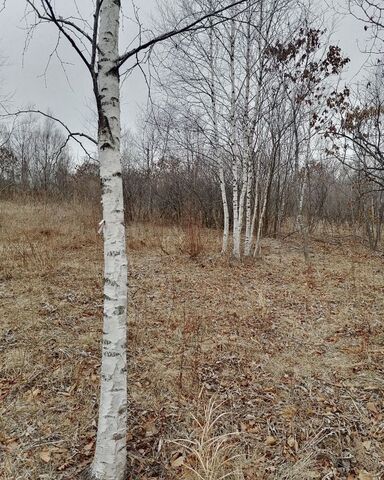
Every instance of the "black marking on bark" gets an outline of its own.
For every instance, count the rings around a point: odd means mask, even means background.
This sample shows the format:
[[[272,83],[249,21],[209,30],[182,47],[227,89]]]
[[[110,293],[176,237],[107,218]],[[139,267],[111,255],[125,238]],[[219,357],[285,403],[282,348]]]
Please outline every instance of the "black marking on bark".
[[[116,257],[122,254],[122,252],[120,251],[111,251],[107,253],[107,256]]]
[[[113,300],[112,299],[111,297],[106,294],[104,294],[104,300],[109,301]]]
[[[115,433],[117,434],[114,434],[112,438],[117,441],[123,439],[125,436],[125,434],[119,433],[121,434]]]
[[[119,171],[114,173],[113,172],[112,177],[119,177],[119,179],[122,175],[123,174]]]
[[[111,149],[113,148],[110,142],[104,142],[100,147],[101,150]]]
[[[108,179],[105,178],[101,180],[101,189],[102,195],[104,195],[110,193],[111,193],[111,188],[107,187]]]
[[[119,306],[115,308],[113,314],[116,315],[121,315],[125,313],[125,307],[123,306]]]
[[[103,344],[106,345],[110,345],[112,342],[106,339],[104,341],[103,339]]]
[[[105,278],[104,280],[104,284],[111,286],[118,287],[119,285],[116,281],[108,279],[109,278]]]
[[[109,142],[104,142],[104,143],[100,148],[102,149],[104,144],[106,144],[110,145],[114,143],[112,131],[109,120],[103,109],[103,103],[101,99],[100,103],[99,122],[99,137],[105,136],[109,137]],[[112,148],[111,146],[108,148]]]
[[[104,356],[109,357],[116,357],[120,356],[120,353],[116,352],[112,352],[106,351],[103,353]]]

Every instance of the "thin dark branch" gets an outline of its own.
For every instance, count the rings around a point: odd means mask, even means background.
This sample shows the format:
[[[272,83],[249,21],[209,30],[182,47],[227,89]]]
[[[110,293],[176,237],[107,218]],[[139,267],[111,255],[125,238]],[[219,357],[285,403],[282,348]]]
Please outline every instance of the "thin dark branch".
[[[90,62],[86,57],[81,49],[66,27],[70,25],[72,28],[76,27],[76,31],[80,33],[86,37],[92,44],[93,39],[86,34],[81,28],[69,21],[56,16],[55,12],[50,0],[41,0],[42,6],[44,10],[45,14],[42,13],[36,6],[33,0],[26,0],[36,15],[38,19],[45,22],[49,22],[54,24],[62,34],[69,42],[79,56],[90,72],[93,77],[96,74]]]
[[[155,37],[148,41],[142,44],[135,48],[128,51],[118,58],[116,64],[117,68],[120,68],[127,60],[136,55],[140,52],[149,48],[160,42],[171,38],[178,35],[192,31],[201,30],[207,28],[203,21],[219,15],[224,12],[239,5],[243,4],[247,0],[240,0],[220,9],[202,16],[192,22],[188,24],[183,27],[172,30]]]
[[[92,38],[92,49],[91,60],[90,64],[94,72],[95,68],[95,67],[98,49],[97,43],[98,31],[99,20],[100,12],[103,1],[104,0],[96,0],[96,3],[94,17],[93,31]]]
[[[21,115],[33,113],[44,117],[52,120],[56,122],[63,127],[63,128],[67,133],[67,138],[65,143],[61,150],[62,151],[65,147],[69,140],[72,139],[79,145],[88,157],[92,158],[80,139],[82,138],[87,140],[96,145],[98,144],[96,139],[87,134],[80,132],[72,132],[69,128],[63,121],[56,117],[52,115],[37,109],[32,109],[20,110],[16,112],[7,112],[4,107],[3,107],[6,112],[5,114],[0,114],[0,118],[7,118],[11,117],[15,118]]]

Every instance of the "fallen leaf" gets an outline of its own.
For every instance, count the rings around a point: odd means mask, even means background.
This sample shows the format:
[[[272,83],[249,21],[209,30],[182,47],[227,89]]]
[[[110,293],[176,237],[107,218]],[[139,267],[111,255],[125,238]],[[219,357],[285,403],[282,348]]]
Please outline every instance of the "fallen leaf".
[[[272,436],[267,436],[265,441],[266,445],[271,446],[275,445],[277,442],[276,438]]]
[[[57,468],[58,471],[63,471],[67,469],[68,469],[68,468],[71,464],[71,462],[66,462],[64,463]]]
[[[369,451],[371,448],[371,441],[369,440],[362,442],[362,444],[367,451]]]
[[[374,480],[374,478],[373,474],[370,473],[365,471],[360,471],[358,478],[358,480]]]
[[[47,450],[44,450],[39,453],[40,459],[46,463],[49,463],[51,460],[51,454],[50,450],[46,449]]]
[[[245,432],[252,433],[256,433],[259,431],[259,427],[256,422],[255,420],[248,420],[250,421],[240,422],[240,431]]]
[[[156,426],[154,421],[153,421],[146,423],[146,428],[145,435],[146,437],[150,437],[156,435],[158,432],[158,430]]]
[[[6,444],[6,447],[9,452],[12,452],[16,450],[19,446],[17,442],[18,441],[10,441],[10,442]]]
[[[41,391],[38,387],[36,390],[35,388],[32,392],[32,395],[35,399],[41,392]]]
[[[291,437],[288,438],[287,442],[289,446],[297,452],[298,450],[298,443],[295,439],[295,438],[291,436]]]
[[[367,408],[371,413],[378,414],[379,412],[376,405],[372,402],[368,402],[367,404]]]
[[[290,419],[294,418],[297,413],[297,409],[296,407],[291,405],[287,405],[281,410],[281,414],[284,418],[289,419]]]
[[[95,443],[94,440],[93,440],[88,443],[88,444],[84,446],[83,451],[84,454],[86,455],[90,455],[93,449]]]
[[[184,464],[185,459],[184,455],[180,452],[177,452],[176,456],[171,462],[171,466],[174,468],[178,468]]]

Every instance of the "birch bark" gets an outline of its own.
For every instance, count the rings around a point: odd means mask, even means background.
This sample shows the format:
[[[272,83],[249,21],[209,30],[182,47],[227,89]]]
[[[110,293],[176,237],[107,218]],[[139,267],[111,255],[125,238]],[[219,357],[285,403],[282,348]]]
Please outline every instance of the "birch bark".
[[[307,162],[303,167],[300,173],[300,178],[301,184],[300,182],[299,196],[297,222],[298,228],[301,234],[303,243],[303,249],[304,257],[307,264],[309,261],[308,242],[307,233],[307,229],[304,223],[304,200],[307,182],[307,168]]]
[[[230,42],[229,49],[231,94],[230,95],[230,147],[232,158],[232,178],[233,211],[233,255],[236,259],[240,259],[240,229],[239,206],[239,174],[240,160],[236,150],[236,87],[235,64],[236,29],[235,26],[235,22],[232,18],[230,29]]]
[[[253,157],[253,144],[252,131],[250,119],[250,89],[252,69],[251,68],[251,27],[252,15],[249,0],[247,4],[246,47],[245,86],[245,131],[246,167],[246,195],[245,230],[244,253],[245,257],[250,255],[251,242],[252,234],[251,230],[252,226],[251,221],[251,213],[252,203],[251,198],[253,179],[253,167],[252,163]]]
[[[259,208],[259,186],[260,180],[259,176],[260,164],[260,159],[256,158],[255,186],[253,211],[250,228],[249,234],[247,234],[245,246],[244,251],[245,256],[250,256],[252,247],[254,231],[255,231],[256,220]]]
[[[219,167],[219,179],[223,210],[223,218],[224,222],[223,229],[222,248],[221,253],[225,254],[228,248],[229,230],[229,210],[226,191],[224,168],[224,160],[219,151],[218,115],[217,108],[217,97],[215,75],[215,64],[214,43],[213,22],[210,22],[209,39],[210,44],[209,57],[210,80],[211,98],[211,102],[213,125],[213,155],[215,160]]]
[[[100,13],[100,19],[98,45],[99,51],[96,101],[98,106],[99,125],[98,147],[102,193],[104,251],[104,313],[100,397],[98,427],[95,455],[91,469],[92,477],[99,480],[122,480],[126,472],[126,428],[127,394],[126,335],[127,291],[127,262],[124,217],[122,174],[120,151],[120,97],[119,74],[116,62],[119,54],[118,49],[120,0],[103,0]]]

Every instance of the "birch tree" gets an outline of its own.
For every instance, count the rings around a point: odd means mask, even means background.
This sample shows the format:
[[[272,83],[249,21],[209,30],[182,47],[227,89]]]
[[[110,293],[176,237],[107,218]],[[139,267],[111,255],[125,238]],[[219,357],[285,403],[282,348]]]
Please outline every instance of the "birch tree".
[[[225,177],[224,158],[219,152],[219,132],[217,102],[217,78],[216,80],[217,70],[216,61],[217,39],[214,34],[213,25],[212,23],[209,32],[209,54],[208,59],[209,63],[210,83],[211,106],[212,110],[213,132],[213,151],[214,161],[218,164],[219,172],[219,179],[223,210],[223,236],[221,253],[225,254],[228,248],[229,232],[229,210],[226,189]]]
[[[68,139],[86,137],[97,145],[102,191],[102,206],[103,218],[100,225],[104,240],[104,311],[99,416],[95,454],[90,473],[91,478],[102,480],[122,480],[126,473],[127,367],[126,353],[127,273],[127,261],[124,216],[122,173],[120,150],[121,124],[120,115],[120,80],[122,68],[130,59],[134,59],[134,65],[140,63],[140,53],[146,52],[160,42],[192,30],[207,29],[211,18],[221,18],[225,14],[230,16],[233,7],[242,4],[244,0],[230,3],[204,14],[198,10],[192,17],[182,19],[169,31],[144,41],[142,35],[138,36],[140,44],[135,47],[119,50],[119,43],[121,8],[121,0],[95,0],[92,12],[93,21],[79,17],[79,8],[75,2],[73,6],[75,14],[63,15],[53,0],[25,0],[35,18],[32,29],[47,23],[54,25],[58,33],[57,49],[61,40],[67,40],[83,63],[91,78],[98,119],[98,133],[96,139],[77,132],[73,132],[67,127]]]
[[[181,110],[192,112],[198,120],[208,144],[206,151],[206,163],[216,174],[221,191],[223,212],[223,232],[222,253],[227,252],[229,241],[229,221],[232,221],[232,255],[239,260],[241,256],[241,234],[245,227],[244,253],[250,255],[253,234],[257,217],[258,184],[257,157],[255,153],[258,143],[263,144],[260,125],[262,120],[261,112],[265,105],[264,97],[268,97],[268,81],[273,75],[267,73],[267,66],[270,61],[266,53],[271,42],[282,32],[289,8],[295,5],[295,0],[261,0],[254,2],[248,0],[237,16],[225,24],[216,24],[207,32],[199,33],[170,46],[170,53],[160,65],[169,74],[168,81],[160,84],[161,94],[177,99]],[[184,1],[183,6],[187,10],[197,4],[211,9],[213,0],[196,0],[186,6]]]

